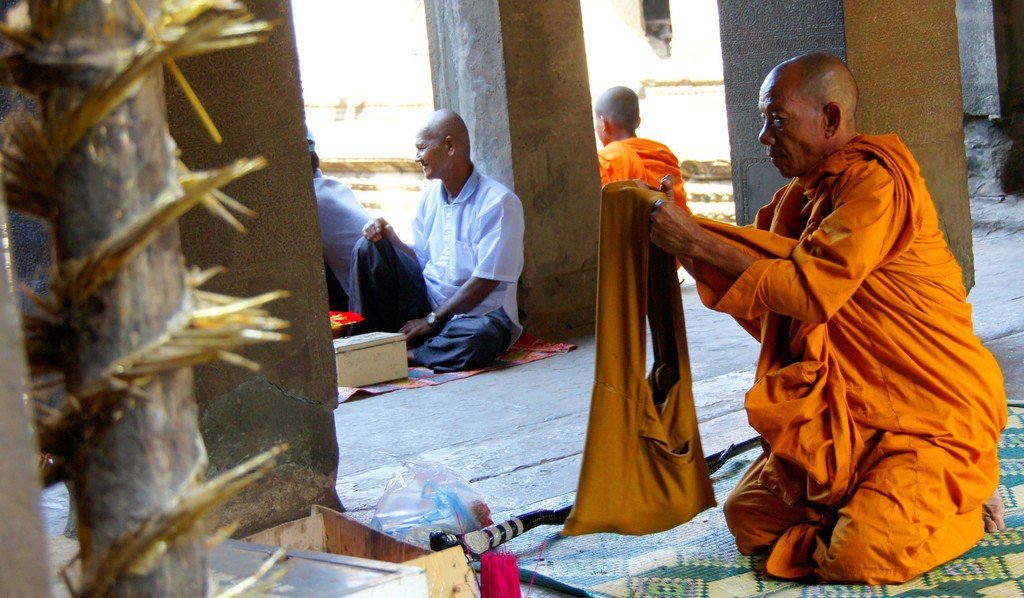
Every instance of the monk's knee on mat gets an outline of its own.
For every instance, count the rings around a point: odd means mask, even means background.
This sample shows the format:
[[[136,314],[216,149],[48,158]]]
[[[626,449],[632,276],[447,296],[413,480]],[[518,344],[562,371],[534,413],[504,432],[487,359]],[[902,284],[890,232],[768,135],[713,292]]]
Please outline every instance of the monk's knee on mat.
[[[727,498],[723,506],[723,510],[728,528],[733,535],[739,552],[744,555],[753,555],[766,551],[779,536],[778,530],[768,529],[764,526],[767,521],[759,506],[741,497],[737,497],[735,493]]]

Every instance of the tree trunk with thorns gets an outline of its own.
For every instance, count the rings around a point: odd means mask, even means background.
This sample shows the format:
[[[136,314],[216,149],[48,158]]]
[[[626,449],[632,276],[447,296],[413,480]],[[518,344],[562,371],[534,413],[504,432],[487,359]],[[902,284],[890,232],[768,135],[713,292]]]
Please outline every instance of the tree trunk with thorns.
[[[73,482],[83,570],[89,571],[113,548],[116,541],[155,514],[166,510],[177,494],[200,480],[206,468],[206,454],[198,432],[191,369],[187,367],[156,375],[138,387],[125,390],[115,409],[89,422],[85,431],[86,441],[76,446],[66,465]],[[84,258],[119,228],[144,212],[166,188],[179,185],[175,169],[174,144],[167,131],[162,74],[154,68],[137,92],[86,134],[57,167],[57,263]],[[99,381],[115,361],[158,339],[169,323],[188,311],[189,296],[177,225],[169,228],[80,305],[64,305],[66,384],[71,396]],[[50,127],[81,98],[83,92],[120,66],[128,50],[147,35],[125,1],[81,0],[62,22],[60,32],[37,57],[61,75],[55,88],[41,96],[44,126]],[[206,565],[199,532],[174,541],[151,568],[121,576],[111,588],[113,596],[201,596],[206,594]],[[149,15],[156,13],[156,0],[139,0],[139,5]],[[46,106],[55,107],[55,113],[46,115]]]
[[[190,172],[179,162],[167,127],[161,64],[174,68],[173,58],[265,42],[271,24],[253,19],[240,3],[217,0],[36,0],[30,3],[30,23],[0,24],[0,33],[17,47],[0,58],[0,76],[36,98],[37,114],[24,111],[4,122],[8,143],[0,151],[5,166],[4,185],[11,207],[48,222],[54,231],[56,271],[49,298],[38,300],[43,316],[26,315],[26,349],[33,376],[35,420],[41,450],[57,457],[41,473],[52,484],[63,472],[72,482],[81,554],[81,579],[68,581],[75,596],[199,596],[208,594],[202,518],[269,470],[286,445],[275,447],[206,482],[206,454],[198,430],[191,366],[221,360],[255,370],[258,365],[233,351],[253,343],[286,340],[287,322],[271,316],[262,306],[288,294],[279,290],[246,299],[198,290],[217,270],[185,272],[176,220],[199,203],[242,232],[244,228],[231,213],[252,213],[219,188],[265,164],[262,158],[244,159],[208,172]],[[258,574],[263,575],[282,555],[276,554]]]

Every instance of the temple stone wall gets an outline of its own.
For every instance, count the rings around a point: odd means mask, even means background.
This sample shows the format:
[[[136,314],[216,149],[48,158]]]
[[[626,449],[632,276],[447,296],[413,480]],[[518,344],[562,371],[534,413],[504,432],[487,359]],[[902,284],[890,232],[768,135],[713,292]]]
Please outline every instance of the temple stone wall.
[[[998,79],[996,69],[996,55],[993,5],[992,0],[957,0],[956,6],[964,108],[965,114],[975,116],[1000,116]]]
[[[1019,140],[1024,139],[1024,4],[1018,0],[993,0],[994,11],[993,22],[995,33],[996,56],[1000,98],[1000,107],[1002,118],[1007,119],[1011,137]]]
[[[336,399],[336,382],[312,175],[307,147],[290,3],[284,0],[250,0],[245,3],[258,17],[278,23],[267,44],[182,60],[181,67],[225,138],[220,146],[211,141],[176,84],[167,79],[169,123],[186,165],[194,169],[213,168],[244,156],[265,155],[270,166],[231,185],[225,191],[258,213],[256,219],[241,218],[250,231],[242,235],[200,208],[181,222],[182,244],[187,262],[202,267],[225,265],[229,271],[213,279],[205,288],[238,296],[252,296],[278,289],[290,291],[290,297],[268,305],[273,315],[291,321],[290,342],[255,345],[243,353],[263,366],[258,373],[220,363],[196,369],[196,392],[200,407],[201,429],[210,456],[211,476],[283,441],[291,446],[274,471],[225,507],[223,519],[242,521],[241,534],[309,514],[310,504],[339,505],[335,489],[338,454],[333,415]]]
[[[433,0],[426,3],[436,106],[454,109],[466,119],[472,138],[474,163],[485,173],[511,187],[523,202],[526,223],[525,268],[520,281],[520,308],[526,313],[525,328],[536,334],[579,329],[593,323],[596,287],[597,218],[600,193],[580,9],[578,3],[544,2],[528,3],[505,0],[466,3],[455,0]]]
[[[818,0],[798,4],[776,0],[751,5],[737,0],[719,0],[725,83],[738,222],[749,223],[758,209],[770,200],[773,192],[785,182],[770,163],[756,138],[761,125],[757,105],[758,91],[763,78],[774,65],[787,58],[811,51],[828,51],[846,59],[860,86],[861,98],[857,116],[861,133],[898,133],[917,158],[937,208],[946,237],[963,270],[966,285],[973,285],[973,259],[963,129],[957,22],[953,4],[918,0],[895,3],[880,3],[867,0]]]

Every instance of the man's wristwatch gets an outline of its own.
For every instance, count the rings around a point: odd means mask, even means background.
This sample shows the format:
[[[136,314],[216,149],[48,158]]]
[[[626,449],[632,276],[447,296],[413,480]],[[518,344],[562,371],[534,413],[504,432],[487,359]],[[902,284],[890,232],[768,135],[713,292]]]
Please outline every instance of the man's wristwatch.
[[[428,326],[435,330],[441,328],[442,323],[440,319],[435,312],[431,312],[426,316],[425,320]]]

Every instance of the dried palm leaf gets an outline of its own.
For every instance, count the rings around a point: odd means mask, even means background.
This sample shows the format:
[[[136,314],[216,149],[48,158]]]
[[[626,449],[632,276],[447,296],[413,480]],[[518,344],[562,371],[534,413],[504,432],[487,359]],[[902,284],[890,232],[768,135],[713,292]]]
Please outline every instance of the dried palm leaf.
[[[272,574],[268,575],[272,568],[284,560],[287,554],[284,548],[277,548],[261,565],[254,574],[217,595],[216,598],[239,598],[244,596],[257,595],[270,590],[273,586],[287,571],[287,566],[280,568]]]
[[[142,215],[126,225],[119,228],[83,260],[69,261],[63,267],[62,281],[54,285],[54,293],[62,300],[74,305],[81,305],[97,289],[110,280],[129,261],[140,253],[167,228],[198,203],[216,203],[218,199],[210,192],[265,166],[266,162],[262,157],[251,159],[242,159],[222,168],[197,174],[182,185],[183,193],[174,188],[166,189]]]
[[[77,4],[79,0],[40,0],[33,5],[34,12],[32,20],[33,28],[33,35],[42,40],[47,40],[51,38],[68,12]]]
[[[252,23],[238,24],[224,29],[218,38],[196,43],[174,54],[175,58],[200,55],[230,49],[238,48],[266,42],[276,23],[265,21],[257,21]]]
[[[256,213],[218,189],[214,188],[208,191],[208,195],[204,195],[201,200],[205,208],[214,215],[219,217],[240,232],[246,232],[246,228],[233,216],[232,211],[251,217],[255,217]],[[179,159],[177,163],[179,175],[179,183],[187,190],[198,184],[202,184],[203,174],[192,172]]]
[[[41,44],[41,40],[31,32],[18,29],[0,21],[0,35],[23,51],[32,49]]]
[[[193,539],[202,534],[201,521],[210,512],[271,470],[277,457],[287,449],[287,445],[281,444],[206,482],[180,492],[165,511],[154,514],[134,529],[120,536],[88,571],[83,571],[82,581],[71,592],[76,596],[104,596],[116,580],[124,574],[144,575],[168,548],[179,541]]]
[[[5,129],[8,139],[8,146],[0,151],[3,160],[5,189],[9,206],[27,214],[51,221],[55,218],[57,187],[55,174],[56,162],[50,148],[40,122],[26,110],[20,110],[8,120]]]
[[[195,112],[215,143],[221,143],[223,139],[215,124],[195,92],[173,59],[168,59],[163,63],[179,86]],[[129,0],[130,9],[144,28],[151,41],[157,45],[160,41],[157,33],[136,0]]]
[[[216,36],[231,18],[227,16],[218,16],[186,30],[174,40],[157,45],[147,40],[136,44],[132,60],[117,72],[109,76],[88,91],[75,108],[69,111],[58,123],[51,142],[55,156],[59,160],[77,144],[86,133],[92,129],[128,98],[134,95],[146,77],[151,74],[154,68],[170,58],[188,54],[190,49]]]
[[[101,392],[96,392],[86,397],[81,398],[71,393],[66,394],[66,401],[57,409],[48,406],[38,400],[34,400],[36,433],[41,450],[57,455],[70,456],[80,438],[82,433],[88,426],[96,424],[99,418],[111,418],[125,405],[136,400],[154,402],[154,396],[142,386],[115,378],[108,378]],[[33,387],[33,394],[39,393],[43,389]]]
[[[181,25],[192,22],[209,11],[229,13],[249,14],[243,3],[236,0],[163,0],[160,5],[162,15],[157,28],[162,28],[173,25]]]
[[[187,283],[193,290],[203,285],[214,277],[227,271],[226,267],[220,266],[215,266],[201,271],[197,266],[191,268],[187,275]]]
[[[174,318],[168,331],[155,341],[110,365],[99,380],[74,389],[77,396],[83,398],[102,396],[114,388],[114,382],[142,385],[147,377],[173,369],[222,360],[249,368],[258,368],[257,364],[229,352],[233,349],[261,342],[289,340],[290,336],[275,331],[287,326],[287,322],[267,315],[259,307],[277,299],[288,296],[288,292],[278,291],[250,299],[235,299],[233,304],[205,303],[200,293],[195,293],[196,307],[186,318]],[[174,326],[173,321],[184,321],[183,325]]]
[[[23,325],[25,348],[28,363],[33,376],[48,372],[63,371],[64,365],[64,357],[61,342],[62,334],[58,324],[53,320],[28,314],[23,314]]]
[[[217,38],[200,44],[196,47],[189,49],[186,54],[177,54],[175,57],[201,54],[222,49],[231,48],[265,42],[275,23],[259,20],[255,20],[253,16],[241,3],[232,1],[200,1],[188,0],[184,2],[163,2],[162,7],[162,17],[155,26],[162,40],[169,41],[175,39],[185,30],[214,15],[230,16],[230,22],[221,29]]]

